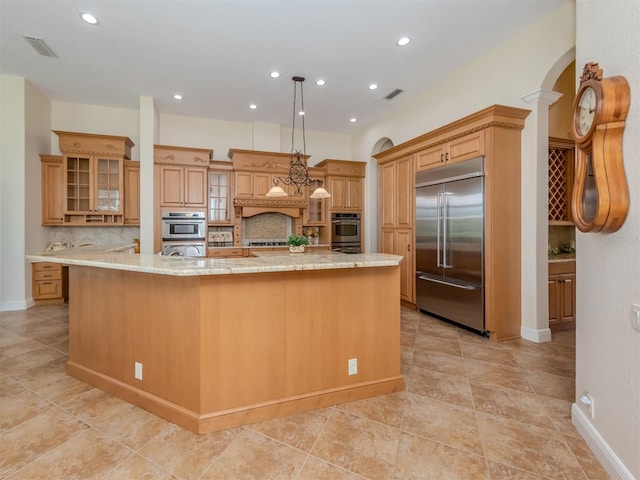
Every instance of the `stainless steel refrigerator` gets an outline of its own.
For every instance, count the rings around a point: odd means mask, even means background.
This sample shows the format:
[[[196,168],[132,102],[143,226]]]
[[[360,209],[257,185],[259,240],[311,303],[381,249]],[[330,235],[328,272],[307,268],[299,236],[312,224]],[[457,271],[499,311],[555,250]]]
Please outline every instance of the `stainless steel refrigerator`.
[[[486,335],[484,309],[484,181],[483,157],[416,173],[416,218],[415,222],[416,240],[416,300],[418,309]]]

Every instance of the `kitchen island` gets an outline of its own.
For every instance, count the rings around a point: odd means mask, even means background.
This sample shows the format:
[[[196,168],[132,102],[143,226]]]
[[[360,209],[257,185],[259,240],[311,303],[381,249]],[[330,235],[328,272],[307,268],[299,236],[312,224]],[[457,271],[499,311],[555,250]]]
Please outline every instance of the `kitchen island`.
[[[266,252],[255,257],[226,259],[171,257],[76,249],[26,257],[30,260],[62,263],[69,266],[69,354],[67,373],[199,434],[404,389],[400,371],[399,256],[383,254],[363,254]]]

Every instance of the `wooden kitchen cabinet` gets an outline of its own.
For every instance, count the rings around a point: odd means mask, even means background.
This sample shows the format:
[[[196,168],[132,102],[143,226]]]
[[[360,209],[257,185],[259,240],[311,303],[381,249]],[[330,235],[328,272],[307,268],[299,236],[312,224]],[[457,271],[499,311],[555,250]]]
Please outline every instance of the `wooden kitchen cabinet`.
[[[309,176],[315,182],[305,190],[307,190],[307,207],[303,212],[303,226],[309,226],[320,227],[325,226],[327,221],[326,206],[327,199],[317,198],[310,198],[313,191],[320,186],[324,185],[324,176]]]
[[[411,154],[379,164],[379,206],[382,232],[379,250],[383,253],[388,253],[403,256],[400,266],[401,278],[400,296],[401,300],[411,305],[415,304],[415,270],[413,221],[414,215],[414,177],[413,158]]]
[[[567,262],[549,263],[549,326],[554,331],[575,328],[576,285],[575,262]]]
[[[172,165],[159,165],[158,170],[160,189],[160,207],[194,207],[203,208],[207,207],[207,200],[206,196],[207,188],[207,167],[196,167]]]
[[[124,160],[124,225],[140,225],[140,166],[139,161]]]
[[[63,296],[62,265],[57,263],[43,262],[32,263],[32,296],[35,301],[47,301],[47,303],[53,303],[56,301],[63,302]]]
[[[484,297],[485,328],[493,341],[520,337],[521,327],[521,131],[529,111],[500,105],[494,105],[374,155],[379,164],[379,185],[380,251],[401,254],[406,258],[401,265],[406,266],[406,283],[415,282],[414,232],[415,172],[484,155],[485,186],[484,263],[485,286]],[[415,292],[411,298],[401,294],[401,301],[415,305]],[[409,157],[413,158],[412,170]],[[410,251],[400,253],[411,246]]]
[[[59,136],[59,148],[63,155],[63,223],[71,225],[124,225],[124,186],[123,161],[130,158],[130,153],[133,142],[127,137],[58,131],[53,131]]]
[[[61,225],[64,223],[63,204],[63,156],[41,155],[41,170],[42,216],[42,225]]]
[[[213,154],[213,150],[187,147],[158,145],[154,145],[154,160],[156,175],[156,185],[159,189],[159,207],[186,208],[206,208],[208,203],[208,167]]]
[[[461,137],[432,146],[416,153],[416,171],[421,171],[474,158],[484,154],[484,131],[477,131]]]
[[[364,180],[366,168],[366,163],[362,162],[326,159],[316,164],[316,167],[324,169],[326,181],[326,189],[332,195],[328,200],[329,212],[356,212],[361,213],[364,208]]]

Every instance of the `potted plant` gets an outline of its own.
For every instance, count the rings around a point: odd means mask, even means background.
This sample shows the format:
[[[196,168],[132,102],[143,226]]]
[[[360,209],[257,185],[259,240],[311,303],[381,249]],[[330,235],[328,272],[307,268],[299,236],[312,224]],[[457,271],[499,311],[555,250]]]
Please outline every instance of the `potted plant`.
[[[296,253],[304,253],[304,246],[309,244],[306,236],[302,235],[295,235],[293,234],[288,237],[287,243],[291,252]]]

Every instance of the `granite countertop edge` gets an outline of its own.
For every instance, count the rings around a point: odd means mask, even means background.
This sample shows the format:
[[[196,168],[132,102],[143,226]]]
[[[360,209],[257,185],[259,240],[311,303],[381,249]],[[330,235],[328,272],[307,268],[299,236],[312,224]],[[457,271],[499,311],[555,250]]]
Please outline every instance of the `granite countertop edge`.
[[[293,271],[383,267],[399,266],[402,256],[378,253],[368,254],[347,254],[325,251],[304,253],[272,252],[258,253],[255,257],[223,258],[179,257],[107,251],[109,248],[92,248],[90,249],[70,249],[47,253],[28,254],[25,258],[31,262],[49,262],[147,273],[178,276],[198,276],[261,273]]]

